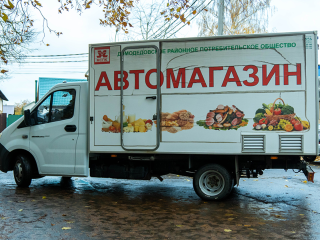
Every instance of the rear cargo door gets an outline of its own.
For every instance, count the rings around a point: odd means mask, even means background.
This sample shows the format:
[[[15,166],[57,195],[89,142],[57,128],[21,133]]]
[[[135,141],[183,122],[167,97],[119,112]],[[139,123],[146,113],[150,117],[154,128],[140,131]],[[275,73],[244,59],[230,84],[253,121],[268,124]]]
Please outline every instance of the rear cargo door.
[[[159,43],[149,43],[146,45],[122,46],[121,57],[121,91],[120,121],[121,131],[121,145],[124,150],[155,150],[159,147],[160,139],[160,132],[159,123],[156,127],[156,121],[159,122],[160,110],[160,87],[163,82],[163,75],[161,78],[160,65],[160,56]]]

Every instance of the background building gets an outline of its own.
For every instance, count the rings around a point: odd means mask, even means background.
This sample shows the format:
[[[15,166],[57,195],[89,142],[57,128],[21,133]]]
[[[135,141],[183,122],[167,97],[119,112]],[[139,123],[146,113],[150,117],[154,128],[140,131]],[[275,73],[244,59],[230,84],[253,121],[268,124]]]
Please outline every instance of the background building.
[[[1,90],[0,91],[0,111],[2,114],[3,110],[3,101],[8,101],[8,100],[4,94],[3,94]]]

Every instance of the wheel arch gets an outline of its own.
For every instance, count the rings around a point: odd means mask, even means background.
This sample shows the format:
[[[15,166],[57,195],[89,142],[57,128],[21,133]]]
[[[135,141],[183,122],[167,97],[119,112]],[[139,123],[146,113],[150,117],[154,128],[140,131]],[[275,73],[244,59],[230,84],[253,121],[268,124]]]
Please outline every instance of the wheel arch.
[[[193,168],[193,169],[195,172],[199,169],[207,165],[214,164],[216,164],[226,168],[233,177],[235,177],[235,155],[204,155],[200,156],[196,156],[192,159],[195,160],[192,162]]]
[[[38,177],[39,173],[38,168],[36,161],[34,157],[29,151],[22,149],[15,149],[8,154],[7,161],[7,171],[13,170],[15,162],[15,158],[19,155],[23,155],[27,157],[30,162],[30,164],[32,168],[32,176],[34,177]]]

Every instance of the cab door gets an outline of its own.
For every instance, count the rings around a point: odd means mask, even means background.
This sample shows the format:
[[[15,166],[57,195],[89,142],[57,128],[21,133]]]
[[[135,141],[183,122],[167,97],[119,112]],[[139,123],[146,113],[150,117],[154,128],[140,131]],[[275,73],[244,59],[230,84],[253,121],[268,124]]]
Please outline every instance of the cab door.
[[[75,173],[76,147],[77,141],[79,134],[79,106],[80,86],[73,86],[67,89],[56,90],[46,97],[31,113],[31,118],[33,122],[30,128],[30,151],[35,155],[39,162],[38,163],[40,174],[57,175],[71,175]]]

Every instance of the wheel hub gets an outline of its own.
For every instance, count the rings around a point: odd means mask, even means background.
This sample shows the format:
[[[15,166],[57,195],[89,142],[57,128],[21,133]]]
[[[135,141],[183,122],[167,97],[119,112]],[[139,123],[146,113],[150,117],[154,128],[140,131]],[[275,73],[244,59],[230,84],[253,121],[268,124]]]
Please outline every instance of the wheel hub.
[[[225,181],[223,177],[218,171],[212,170],[208,170],[202,174],[199,180],[199,185],[201,189],[206,195],[213,196],[218,195],[225,187]]]

